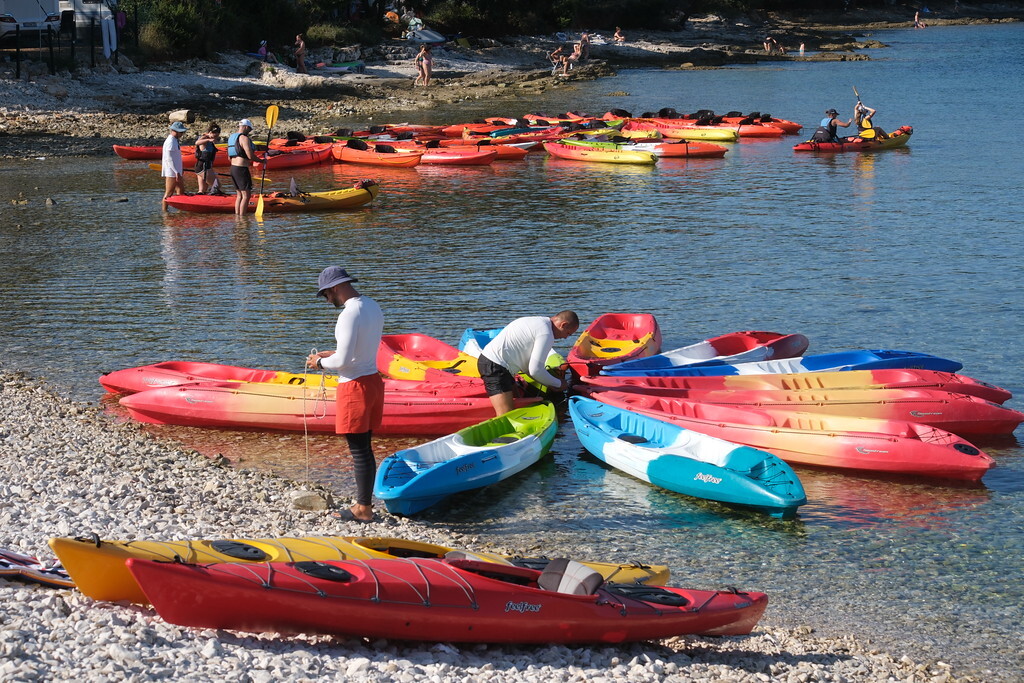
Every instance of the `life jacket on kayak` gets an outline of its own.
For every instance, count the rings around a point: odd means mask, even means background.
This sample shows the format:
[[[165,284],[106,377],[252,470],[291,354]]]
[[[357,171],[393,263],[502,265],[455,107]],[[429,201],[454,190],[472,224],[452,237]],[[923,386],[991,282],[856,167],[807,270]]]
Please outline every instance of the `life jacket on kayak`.
[[[810,140],[816,142],[838,142],[839,140],[837,133],[837,126],[833,117],[829,116],[822,119],[818,127],[812,135]]]
[[[227,151],[229,158],[240,157],[250,160],[253,159],[246,152],[244,148],[239,143],[239,138],[244,134],[236,132],[229,135],[228,140]]]

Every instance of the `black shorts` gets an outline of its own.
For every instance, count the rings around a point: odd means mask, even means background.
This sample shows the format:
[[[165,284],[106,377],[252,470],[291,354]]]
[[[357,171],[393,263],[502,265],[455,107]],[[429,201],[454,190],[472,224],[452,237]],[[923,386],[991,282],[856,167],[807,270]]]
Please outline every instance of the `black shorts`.
[[[247,191],[251,192],[253,188],[252,178],[249,166],[236,166],[232,165],[230,168],[230,174],[237,190],[242,191]]]
[[[488,396],[492,396],[513,391],[515,386],[515,379],[508,369],[494,362],[481,354],[478,359],[478,369],[483,380],[486,392]]]

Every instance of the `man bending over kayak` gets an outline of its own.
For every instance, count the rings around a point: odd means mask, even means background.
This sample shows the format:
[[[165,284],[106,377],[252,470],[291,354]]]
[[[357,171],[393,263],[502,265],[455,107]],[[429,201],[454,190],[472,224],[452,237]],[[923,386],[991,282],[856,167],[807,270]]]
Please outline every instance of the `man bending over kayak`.
[[[524,372],[537,381],[556,390],[563,391],[567,388],[567,382],[552,375],[546,370],[546,362],[556,339],[564,339],[578,331],[579,321],[577,314],[569,309],[549,317],[537,316],[521,317],[511,322],[492,340],[483,349],[478,359],[478,368],[496,415],[500,416],[513,409],[514,375]]]

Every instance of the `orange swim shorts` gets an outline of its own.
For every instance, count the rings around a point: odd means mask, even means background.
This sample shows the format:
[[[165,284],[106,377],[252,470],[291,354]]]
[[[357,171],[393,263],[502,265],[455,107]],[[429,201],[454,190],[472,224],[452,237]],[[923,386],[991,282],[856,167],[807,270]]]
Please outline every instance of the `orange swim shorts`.
[[[382,422],[384,402],[384,384],[380,374],[364,375],[356,379],[338,384],[336,394],[336,422],[335,431],[339,434],[357,434],[377,429]]]

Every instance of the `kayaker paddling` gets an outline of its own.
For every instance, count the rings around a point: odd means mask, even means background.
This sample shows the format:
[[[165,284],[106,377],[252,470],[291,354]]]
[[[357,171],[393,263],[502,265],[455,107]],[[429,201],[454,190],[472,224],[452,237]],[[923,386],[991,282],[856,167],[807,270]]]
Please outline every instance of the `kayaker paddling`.
[[[373,520],[372,493],[376,470],[376,462],[372,448],[372,432],[382,424],[384,404],[384,383],[377,369],[376,357],[383,330],[384,318],[379,304],[369,297],[360,295],[351,283],[359,281],[337,266],[328,266],[319,275],[317,296],[322,296],[336,308],[342,308],[335,327],[336,350],[313,353],[306,358],[306,367],[321,369],[337,375],[335,432],[345,436],[351,454],[357,491],[356,504],[341,513],[341,517],[350,521],[369,522]]]

